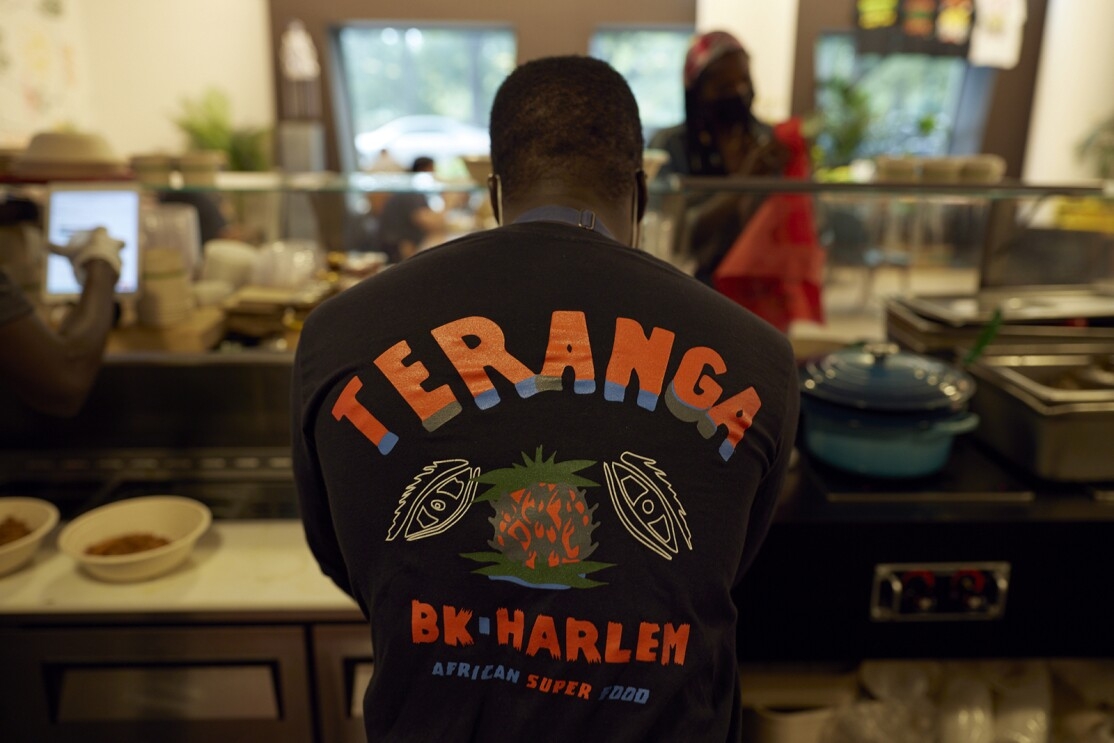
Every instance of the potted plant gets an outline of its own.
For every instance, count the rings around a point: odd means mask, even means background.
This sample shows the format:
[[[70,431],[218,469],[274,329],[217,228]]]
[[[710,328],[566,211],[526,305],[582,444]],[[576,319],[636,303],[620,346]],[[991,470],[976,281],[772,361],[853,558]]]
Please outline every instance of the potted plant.
[[[237,127],[232,124],[232,106],[227,94],[220,89],[210,88],[196,98],[186,98],[181,101],[180,110],[173,120],[186,137],[189,151],[221,152],[227,170],[235,172],[268,172],[273,166],[271,129],[264,127]],[[279,213],[278,192],[265,190],[235,193],[228,195],[237,220],[244,229],[245,234],[253,236],[259,241],[269,241],[279,238]]]

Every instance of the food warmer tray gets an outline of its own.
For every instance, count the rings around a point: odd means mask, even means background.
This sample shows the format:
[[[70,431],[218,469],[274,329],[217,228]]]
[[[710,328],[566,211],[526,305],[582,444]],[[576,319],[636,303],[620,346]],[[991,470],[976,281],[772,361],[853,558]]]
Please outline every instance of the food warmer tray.
[[[1114,482],[1114,459],[1111,455],[1110,435],[1114,428],[1114,386],[1090,385],[1086,382],[1102,376],[1114,361],[1114,344],[1066,345],[1027,353],[1008,353],[1008,346],[992,350],[967,368],[979,383],[970,406],[982,418],[974,436],[1020,466],[1047,480],[1097,483]]]
[[[916,353],[951,355],[958,347],[973,345],[985,326],[978,324],[955,326],[924,317],[913,309],[912,298],[892,297],[885,302],[885,321],[887,338]],[[1039,344],[1043,347],[1066,342],[1095,343],[1114,342],[1114,327],[1094,326],[1076,326],[1060,324],[1012,324],[1002,323],[989,343],[992,348],[1004,344]],[[928,297],[919,298],[928,301]]]
[[[919,314],[954,327],[986,324],[1000,309],[1003,323],[1036,323],[1085,319],[1090,320],[1114,318],[1114,292],[1105,286],[1097,285],[1089,287],[1041,286],[1011,287],[1000,289],[985,289],[975,294],[910,296],[904,299],[905,304]]]

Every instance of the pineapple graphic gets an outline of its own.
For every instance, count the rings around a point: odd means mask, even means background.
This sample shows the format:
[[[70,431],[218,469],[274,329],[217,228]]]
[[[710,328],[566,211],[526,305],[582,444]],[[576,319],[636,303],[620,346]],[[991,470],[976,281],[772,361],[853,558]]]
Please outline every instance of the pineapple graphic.
[[[476,482],[491,486],[475,500],[491,502],[494,513],[489,520],[494,533],[488,543],[494,552],[464,553],[463,557],[479,562],[491,563],[474,571],[495,580],[507,580],[531,587],[553,589],[588,588],[604,584],[586,576],[612,564],[587,561],[598,545],[592,542],[592,532],[599,526],[593,519],[597,505],[588,505],[583,488],[599,485],[576,473],[596,463],[588,460],[556,461],[555,454],[545,459],[539,446],[533,459],[523,452],[523,463],[484,473],[476,478]]]

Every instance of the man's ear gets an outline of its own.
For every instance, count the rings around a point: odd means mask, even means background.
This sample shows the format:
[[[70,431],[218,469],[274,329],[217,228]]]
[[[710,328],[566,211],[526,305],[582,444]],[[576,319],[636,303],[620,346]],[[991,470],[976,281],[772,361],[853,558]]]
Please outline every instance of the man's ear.
[[[636,174],[636,198],[637,218],[640,223],[645,215],[648,202],[648,191],[647,180],[645,172],[640,169]]]
[[[502,224],[501,205],[501,188],[500,177],[493,173],[488,175],[487,186],[488,184],[489,197],[492,207],[494,218],[497,224]]]

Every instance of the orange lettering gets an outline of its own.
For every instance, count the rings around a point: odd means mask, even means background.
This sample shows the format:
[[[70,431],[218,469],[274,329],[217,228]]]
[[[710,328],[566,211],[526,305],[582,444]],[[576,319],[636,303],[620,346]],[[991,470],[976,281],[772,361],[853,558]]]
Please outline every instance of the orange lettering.
[[[538,384],[539,390],[561,390],[564,370],[571,367],[574,371],[574,391],[578,394],[589,394],[595,391],[594,364],[588,334],[585,314],[581,312],[565,311],[556,311],[552,314],[548,343],[543,367]]]
[[[657,636],[660,631],[660,625],[646,622],[640,623],[635,654],[636,661],[652,662],[657,659],[656,650],[659,644]]]
[[[500,399],[485,369],[490,368],[499,373],[515,385],[520,397],[529,397],[537,391],[534,373],[513,356],[506,351],[504,335],[500,327],[489,319],[473,315],[433,329],[432,334],[467,386],[479,408],[487,409],[499,403]],[[472,340],[471,345],[466,339]]]
[[[437,625],[435,608],[431,605],[412,599],[412,641],[417,644],[435,642],[439,636]]]
[[[708,439],[721,424],[727,428],[727,438],[720,444],[719,453],[724,461],[728,460],[752,423],[754,416],[761,407],[761,402],[753,387],[750,387],[727,400],[719,403],[708,411],[707,426],[703,420],[698,425],[698,430]]]
[[[586,661],[590,663],[598,663],[602,660],[596,645],[598,638],[598,631],[593,623],[568,617],[566,624],[566,655],[569,662],[576,661],[582,653]]]
[[[436,429],[461,412],[462,408],[448,385],[442,385],[431,391],[425,390],[421,384],[429,378],[429,372],[420,360],[408,366],[403,362],[411,354],[411,349],[405,341],[400,341],[375,359],[375,364],[421,420],[424,428],[431,431]]]
[[[684,665],[690,627],[687,623],[675,628],[672,624],[666,623],[662,640],[661,663],[667,664],[671,656],[675,665]]]
[[[639,323],[627,318],[617,318],[614,344],[605,376],[604,398],[610,401],[623,401],[632,373],[637,373],[639,386],[636,404],[648,410],[654,410],[661,392],[675,334],[670,331],[655,327],[648,338]]]
[[[375,445],[382,454],[387,455],[398,441],[398,436],[390,431],[356,399],[356,395],[362,388],[363,384],[357,376],[353,376],[342,391],[332,409],[332,414],[336,420],[347,419],[370,441]]]
[[[520,610],[515,610],[513,621],[510,617],[508,610],[504,608],[499,608],[496,614],[497,636],[499,644],[504,645],[510,644],[517,650],[521,650],[525,623],[524,612]]]
[[[475,643],[467,628],[467,624],[472,616],[473,612],[469,610],[458,610],[450,606],[443,606],[444,643],[450,646],[463,645],[467,646]]]
[[[604,659],[607,663],[630,663],[631,650],[621,648],[622,634],[623,629],[621,624],[613,622],[609,622],[607,626]]]
[[[532,628],[530,640],[525,653],[530,656],[536,655],[540,650],[545,649],[549,650],[551,656],[555,659],[560,659],[561,653],[554,621],[552,617],[543,614],[538,616]]]
[[[675,416],[682,420],[690,422],[698,420],[720,397],[723,388],[704,373],[709,367],[714,374],[723,374],[727,367],[721,356],[711,348],[703,347],[695,347],[688,350],[683,356],[666,397],[667,406]]]

